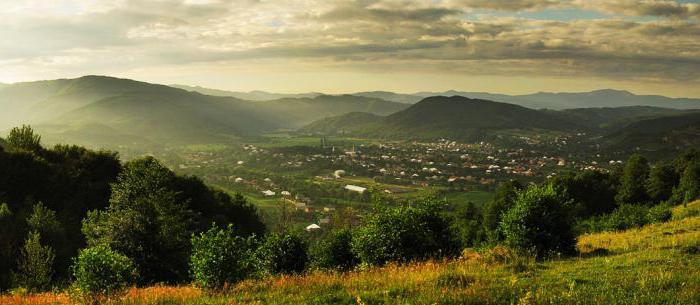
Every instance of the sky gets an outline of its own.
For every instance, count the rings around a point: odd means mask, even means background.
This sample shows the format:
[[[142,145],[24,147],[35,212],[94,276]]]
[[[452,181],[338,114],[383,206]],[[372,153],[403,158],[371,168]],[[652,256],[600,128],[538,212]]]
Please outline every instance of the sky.
[[[277,92],[317,92],[336,93],[379,90],[402,92],[457,90],[517,94],[537,92],[585,91],[606,88],[624,89],[641,94],[658,94],[677,97],[700,97],[700,1],[640,0],[371,0],[344,1],[331,0],[0,0],[0,82],[5,83],[96,75],[108,75],[166,84],[184,84],[239,91],[262,90]]]

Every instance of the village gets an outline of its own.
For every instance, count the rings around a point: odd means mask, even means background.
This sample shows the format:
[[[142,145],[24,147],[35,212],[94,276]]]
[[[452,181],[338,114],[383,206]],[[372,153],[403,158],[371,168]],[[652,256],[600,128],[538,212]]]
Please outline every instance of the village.
[[[239,192],[252,200],[278,222],[280,217],[289,217],[291,222],[305,223],[309,230],[316,230],[330,223],[339,209],[351,208],[358,217],[371,206],[371,196],[379,194],[400,200],[408,200],[424,196],[440,196],[460,205],[470,201],[481,204],[488,200],[499,183],[513,179],[526,183],[542,181],[565,172],[587,170],[606,170],[609,166],[623,162],[618,160],[609,160],[598,154],[587,155],[584,150],[578,149],[583,134],[554,137],[546,140],[520,136],[516,145],[500,145],[484,141],[476,143],[461,143],[445,139],[432,142],[343,143],[336,140],[319,137],[315,145],[267,147],[263,144],[245,144],[217,149],[202,149],[178,151],[167,158],[177,172],[200,176],[208,183],[232,192]]]

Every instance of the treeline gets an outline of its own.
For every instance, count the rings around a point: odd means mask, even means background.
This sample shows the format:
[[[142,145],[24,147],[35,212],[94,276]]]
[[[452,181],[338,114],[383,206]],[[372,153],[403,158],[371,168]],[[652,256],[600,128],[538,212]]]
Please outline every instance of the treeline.
[[[559,209],[548,208],[551,213],[563,213],[557,218],[563,218],[571,225],[574,235],[603,231],[622,230],[655,222],[667,220],[671,217],[670,206],[687,203],[700,197],[700,151],[690,150],[677,156],[672,160],[651,164],[642,156],[637,154],[630,156],[623,166],[614,167],[608,171],[598,171],[588,170],[556,176],[542,184],[547,187],[546,192],[557,199],[551,204]],[[533,187],[516,181],[507,181],[498,186],[493,200],[482,208],[472,203],[466,204],[456,212],[455,226],[465,247],[470,247],[503,242],[506,238],[502,225],[508,214],[512,212],[517,202],[522,202]],[[550,221],[548,215],[544,221]]]
[[[52,148],[43,148],[38,137],[29,126],[12,129],[4,141],[0,139],[0,291],[19,287],[35,291],[64,286],[73,279],[75,272],[71,268],[82,247],[105,247],[126,256],[140,272],[139,283],[180,282],[189,280],[188,261],[191,250],[190,238],[192,234],[208,230],[214,222],[223,226],[234,223],[240,234],[262,234],[266,230],[254,207],[241,196],[232,196],[206,186],[199,178],[178,176],[150,156],[121,164],[115,152],[95,151],[76,146],[59,145]]]

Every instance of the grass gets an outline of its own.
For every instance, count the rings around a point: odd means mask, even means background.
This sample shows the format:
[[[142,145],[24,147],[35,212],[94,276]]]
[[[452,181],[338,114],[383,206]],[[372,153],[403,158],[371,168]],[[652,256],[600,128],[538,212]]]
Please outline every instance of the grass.
[[[607,232],[581,236],[578,241],[580,256],[536,262],[531,257],[515,255],[504,248],[498,247],[484,252],[466,251],[461,259],[446,261],[431,261],[412,264],[359,269],[348,273],[314,272],[306,275],[273,277],[262,280],[251,280],[239,283],[223,294],[207,294],[189,286],[177,287],[160,286],[145,288],[132,288],[121,298],[110,304],[700,304],[700,215],[683,218],[621,232]],[[67,304],[68,298],[63,294],[45,294],[25,297],[11,296],[0,297],[0,304]],[[680,214],[699,207],[699,201],[673,211]]]

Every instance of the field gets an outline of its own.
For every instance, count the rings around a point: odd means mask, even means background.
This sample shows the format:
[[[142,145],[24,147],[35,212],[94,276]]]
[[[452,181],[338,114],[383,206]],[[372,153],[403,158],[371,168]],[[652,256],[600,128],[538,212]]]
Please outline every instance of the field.
[[[188,286],[175,287],[161,286],[131,289],[123,296],[107,303],[112,304],[700,304],[700,216],[696,216],[700,208],[700,200],[686,207],[679,207],[674,212],[674,220],[622,232],[610,232],[581,236],[577,244],[581,254],[577,257],[537,261],[527,256],[515,254],[501,247],[479,252],[466,249],[461,259],[450,261],[436,261],[362,269],[347,273],[319,272],[297,276],[286,276],[246,281],[233,286],[225,294],[209,294]],[[0,304],[70,304],[70,299],[65,293],[49,294],[30,296],[13,295],[0,297]]]

